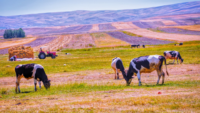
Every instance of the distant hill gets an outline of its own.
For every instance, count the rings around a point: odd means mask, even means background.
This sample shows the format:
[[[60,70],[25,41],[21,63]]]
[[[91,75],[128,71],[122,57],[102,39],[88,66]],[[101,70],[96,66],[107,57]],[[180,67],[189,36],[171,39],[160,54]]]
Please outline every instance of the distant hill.
[[[113,22],[120,22],[135,21],[143,19],[152,18],[158,16],[176,15],[200,13],[200,1],[197,1],[193,2],[188,2],[170,5],[148,8],[139,9],[121,10],[113,10],[93,11],[77,11],[65,12],[51,13],[31,14],[27,15],[9,16],[0,16],[0,29],[17,28],[25,28],[40,27],[61,26],[75,25],[88,24],[106,23]]]

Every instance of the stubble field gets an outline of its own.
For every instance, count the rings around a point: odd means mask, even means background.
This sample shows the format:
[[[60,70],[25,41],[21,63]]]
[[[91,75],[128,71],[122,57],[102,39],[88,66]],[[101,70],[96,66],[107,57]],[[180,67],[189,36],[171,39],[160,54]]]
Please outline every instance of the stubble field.
[[[175,46],[172,44],[148,46],[145,48],[131,49],[130,46],[116,47],[93,48],[77,49],[67,49],[57,53],[60,56],[55,59],[48,58],[44,60],[37,59],[33,61],[9,62],[7,61],[8,55],[0,55],[1,66],[0,71],[0,111],[3,112],[199,112],[200,104],[199,100],[200,84],[200,73],[199,69],[200,65],[200,44],[199,40],[194,42],[185,42],[183,46]],[[120,80],[114,80],[114,72],[111,68],[111,60],[115,57],[119,56],[122,60],[126,70],[127,70],[131,59],[141,56],[153,54],[157,54],[162,55],[165,50],[178,50],[184,59],[184,64],[171,64],[172,60],[167,60],[168,65],[167,65],[170,76],[165,76],[165,85],[156,85],[157,78],[156,71],[148,74],[142,74],[142,86],[138,86],[138,82],[137,77],[134,78],[130,86],[126,86],[126,84],[120,73]],[[14,67],[19,64],[26,64],[28,63],[37,63],[43,65],[46,72],[51,82],[51,87],[49,90],[45,90],[43,86],[36,93],[34,90],[33,80],[22,79],[20,86],[22,93],[16,95],[14,91],[15,83],[15,79]],[[70,55],[66,55],[65,52],[70,53]]]

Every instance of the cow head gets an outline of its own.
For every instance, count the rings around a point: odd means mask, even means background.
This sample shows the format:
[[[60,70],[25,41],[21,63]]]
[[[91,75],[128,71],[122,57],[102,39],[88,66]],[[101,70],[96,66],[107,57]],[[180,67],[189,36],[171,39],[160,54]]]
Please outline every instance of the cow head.
[[[131,82],[133,77],[132,77],[134,73],[134,70],[131,64],[130,64],[129,68],[127,72],[127,75],[125,79],[128,87],[128,84],[129,86]]]
[[[180,63],[183,63],[183,60],[185,59],[180,59]]]
[[[48,80],[44,82],[44,85],[46,89],[50,88],[50,80]]]

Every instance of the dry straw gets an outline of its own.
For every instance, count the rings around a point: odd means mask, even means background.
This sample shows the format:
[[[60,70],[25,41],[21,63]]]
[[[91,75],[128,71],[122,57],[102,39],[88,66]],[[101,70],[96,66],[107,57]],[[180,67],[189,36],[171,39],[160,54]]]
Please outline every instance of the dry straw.
[[[8,49],[9,56],[9,60],[12,56],[16,55],[18,59],[19,58],[34,58],[34,56],[33,47],[32,49],[29,45],[28,47],[22,46],[15,46]]]

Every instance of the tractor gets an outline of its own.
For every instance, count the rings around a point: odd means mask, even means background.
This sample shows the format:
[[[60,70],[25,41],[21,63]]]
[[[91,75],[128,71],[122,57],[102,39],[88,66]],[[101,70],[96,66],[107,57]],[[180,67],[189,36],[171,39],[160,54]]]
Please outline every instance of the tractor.
[[[43,51],[44,48],[48,48],[46,46],[44,47],[40,47],[40,51],[38,55],[38,58],[41,59],[45,59],[47,57],[52,57],[50,58],[55,59],[57,57],[56,52],[54,52],[50,51],[50,47],[46,52],[45,54],[45,51]]]

